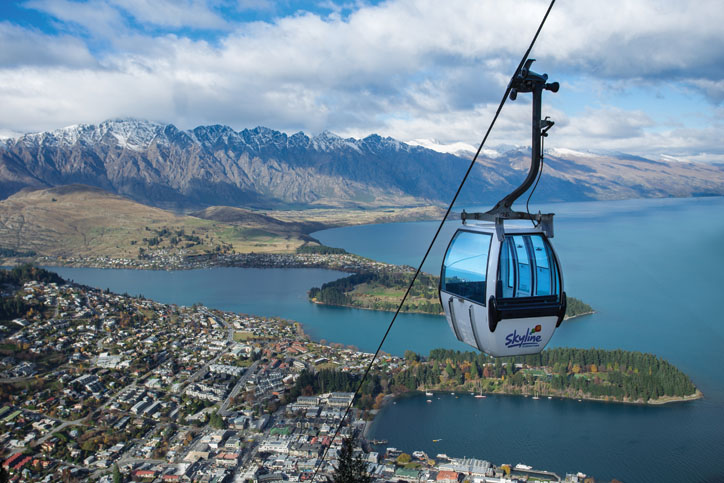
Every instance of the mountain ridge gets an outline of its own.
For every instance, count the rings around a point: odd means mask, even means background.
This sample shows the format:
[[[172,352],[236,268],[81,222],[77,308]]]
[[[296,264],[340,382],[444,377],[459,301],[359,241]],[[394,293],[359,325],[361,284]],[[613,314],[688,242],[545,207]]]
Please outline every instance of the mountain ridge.
[[[122,119],[93,124],[80,124],[46,132],[29,134],[0,141],[0,198],[5,198],[24,188],[40,189],[76,183],[91,185],[148,205],[177,210],[197,210],[219,205],[267,209],[329,207],[360,208],[437,205],[448,203],[469,163],[469,159],[374,134],[361,139],[339,137],[328,130],[312,137],[300,132],[290,135],[261,126],[239,131],[217,124],[182,131],[173,125],[134,119]],[[563,148],[547,153],[542,180],[535,194],[535,201],[580,201],[584,200],[708,195],[724,195],[724,166],[654,160],[628,155],[584,153]],[[530,147],[515,147],[504,152],[485,151],[461,194],[460,203],[492,203],[517,186],[528,170]]]

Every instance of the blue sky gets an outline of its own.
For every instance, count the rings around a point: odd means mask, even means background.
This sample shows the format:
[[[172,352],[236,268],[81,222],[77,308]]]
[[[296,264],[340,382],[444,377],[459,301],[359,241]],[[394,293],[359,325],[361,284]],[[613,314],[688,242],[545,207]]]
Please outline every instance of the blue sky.
[[[548,4],[538,0],[497,1],[427,0],[353,1],[185,0],[19,0],[0,3],[0,136],[54,129],[78,123],[97,123],[110,118],[135,117],[191,128],[201,124],[227,124],[236,129],[261,125],[291,133],[302,130],[312,135],[327,129],[344,136],[364,137],[372,132],[429,145],[478,145],[508,81]],[[533,53],[535,69],[562,83],[561,91],[544,97],[544,113],[557,121],[545,146],[587,151],[618,151],[655,158],[724,162],[721,139],[724,126],[724,11],[719,1],[610,0],[606,2],[558,0]],[[529,95],[507,104],[490,144],[529,144]]]

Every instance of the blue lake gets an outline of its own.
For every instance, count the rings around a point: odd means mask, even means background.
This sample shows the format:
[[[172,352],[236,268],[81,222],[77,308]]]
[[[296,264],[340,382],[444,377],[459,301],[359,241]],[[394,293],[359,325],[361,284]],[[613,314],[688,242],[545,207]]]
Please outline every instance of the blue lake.
[[[407,451],[422,449],[430,453],[485,458],[495,463],[522,462],[561,473],[580,470],[603,479],[617,478],[626,481],[724,481],[724,385],[724,319],[721,302],[724,298],[724,198],[700,198],[609,202],[566,203],[534,208],[557,212],[554,244],[562,261],[568,294],[586,301],[598,311],[595,315],[564,323],[552,338],[551,346],[618,348],[656,353],[686,371],[705,395],[705,400],[662,407],[645,407],[585,402],[507,397],[471,398],[446,396],[427,405],[424,398],[406,398],[384,408],[372,427],[372,435]],[[224,310],[298,319],[313,338],[353,345],[367,351],[375,350],[392,314],[317,306],[306,301],[306,290],[343,275],[326,270],[216,269],[175,272],[60,268],[60,275],[92,286],[146,296],[162,302],[190,305],[196,302]],[[437,224],[422,222],[338,228],[313,234],[324,243],[375,259],[417,266]],[[407,348],[425,354],[433,347],[468,348],[454,339],[442,317],[401,314],[382,350],[400,355]],[[424,270],[437,274],[442,253],[455,227],[449,223]]]
[[[524,463],[561,472],[579,470],[604,479],[617,478],[626,481],[724,481],[724,354],[724,296],[724,198],[703,198],[555,204],[539,208],[557,212],[554,244],[562,261],[567,293],[590,303],[598,313],[563,324],[553,337],[551,346],[618,348],[654,353],[667,359],[689,374],[705,395],[705,400],[663,407],[641,407],[599,403],[502,397],[484,399],[444,397],[427,405],[424,397],[407,398],[383,409],[372,428],[371,437],[389,440],[390,446],[486,458],[496,462]],[[320,232],[314,235],[328,246],[340,246],[366,257],[416,266],[432,236],[437,223],[410,223],[360,226]],[[434,248],[425,271],[437,272],[446,243],[456,228],[451,222]]]

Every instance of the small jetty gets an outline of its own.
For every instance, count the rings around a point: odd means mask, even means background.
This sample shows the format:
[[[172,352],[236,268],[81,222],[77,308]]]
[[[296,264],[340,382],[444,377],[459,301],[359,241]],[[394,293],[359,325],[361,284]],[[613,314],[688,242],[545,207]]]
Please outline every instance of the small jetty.
[[[541,470],[537,470],[528,465],[520,463],[511,468],[513,475],[520,475],[526,478],[540,479],[546,481],[550,481],[561,482],[562,480],[559,475],[553,472]]]

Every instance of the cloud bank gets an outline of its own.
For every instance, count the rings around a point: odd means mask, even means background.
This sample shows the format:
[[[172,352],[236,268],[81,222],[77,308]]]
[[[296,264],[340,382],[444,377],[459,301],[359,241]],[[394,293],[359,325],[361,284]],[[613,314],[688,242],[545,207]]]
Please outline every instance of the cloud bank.
[[[524,0],[518,2],[395,0],[374,4],[312,4],[296,11],[291,2],[276,4],[264,1],[34,0],[18,3],[0,24],[0,132],[29,132],[119,117],[134,117],[174,123],[183,129],[212,122],[239,128],[261,125],[290,132],[331,130],[343,135],[362,136],[375,132],[404,140],[433,139],[440,143],[478,144],[511,75],[547,7],[547,2]],[[717,1],[677,2],[615,0],[608,2],[558,2],[534,50],[535,68],[563,84],[560,93],[545,96],[544,112],[557,121],[547,145],[583,150],[618,150],[651,156],[724,160],[715,132],[721,132],[724,67],[724,10]],[[529,144],[529,99],[523,98],[507,105],[490,142]],[[34,21],[23,20],[21,13],[33,14]]]

